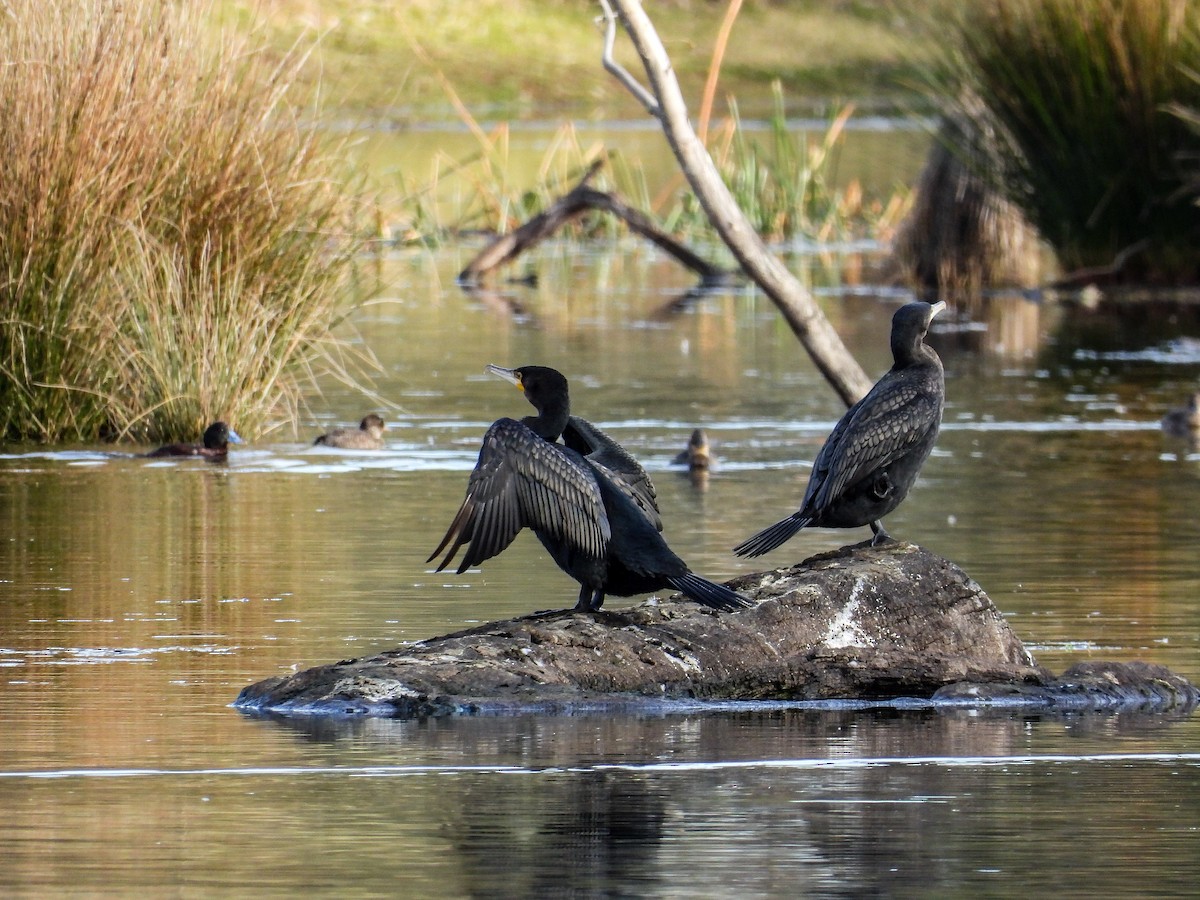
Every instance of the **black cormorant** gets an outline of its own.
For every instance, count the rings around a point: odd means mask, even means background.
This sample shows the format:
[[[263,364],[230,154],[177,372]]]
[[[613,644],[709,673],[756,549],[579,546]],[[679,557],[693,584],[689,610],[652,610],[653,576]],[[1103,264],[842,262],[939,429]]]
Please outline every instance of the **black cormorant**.
[[[1185,406],[1170,409],[1163,417],[1161,421],[1162,430],[1170,436],[1186,438],[1194,440],[1200,435],[1200,393],[1193,393]]]
[[[940,426],[945,394],[943,366],[937,354],[923,342],[932,318],[946,306],[940,303],[911,302],[903,306],[893,316],[890,343],[895,365],[840,420],[818,454],[799,510],[733,548],[738,556],[757,556],[773,550],[806,526],[848,528],[870,524],[874,545],[890,539],[880,520],[903,501],[932,449]]]
[[[450,546],[436,571],[446,568],[462,546],[467,546],[456,572],[460,573],[504,551],[523,527],[531,528],[560,568],[581,584],[576,610],[599,610],[606,595],[628,596],[671,588],[704,605],[720,609],[732,609],[750,603],[731,589],[697,576],[664,542],[653,485],[640,464],[622,447],[588,421],[570,415],[567,378],[554,369],[534,365],[510,369],[488,365],[487,370],[514,383],[537,410],[537,416],[498,419],[486,432],[476,467],[470,476],[465,499],[429,562]]]
[[[335,428],[315,439],[313,444],[345,449],[354,449],[375,450],[384,448],[383,433],[386,427],[383,419],[375,414],[370,414],[362,419],[359,428]]]
[[[205,430],[202,439],[202,444],[190,443],[179,443],[163,446],[144,455],[151,458],[166,457],[185,457],[194,456],[212,460],[222,460],[226,458],[229,443],[242,443],[242,439],[222,421],[216,421]]]

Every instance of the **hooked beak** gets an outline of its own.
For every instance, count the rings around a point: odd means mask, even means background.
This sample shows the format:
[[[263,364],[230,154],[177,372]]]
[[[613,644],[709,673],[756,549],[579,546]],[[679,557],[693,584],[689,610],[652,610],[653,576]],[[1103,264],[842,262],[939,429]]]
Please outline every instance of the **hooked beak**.
[[[524,389],[520,375],[516,370],[505,368],[491,364],[487,364],[484,371],[497,376],[513,384],[519,389],[523,391]]]
[[[947,308],[946,301],[938,301],[931,305],[930,321],[939,313]]]

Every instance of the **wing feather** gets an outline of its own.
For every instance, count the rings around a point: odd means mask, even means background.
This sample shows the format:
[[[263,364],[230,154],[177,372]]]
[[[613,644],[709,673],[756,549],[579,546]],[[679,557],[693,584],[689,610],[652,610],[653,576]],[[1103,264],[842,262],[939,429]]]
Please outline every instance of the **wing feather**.
[[[610,436],[589,421],[572,415],[562,435],[563,443],[606,471],[627,496],[633,500],[658,530],[663,529],[654,485],[649,475],[632,454]]]
[[[807,514],[815,514],[831,505],[846,489],[871,472],[891,464],[924,438],[931,428],[939,427],[941,410],[939,398],[930,393],[922,380],[881,381],[845,415],[818,454],[801,509]]]
[[[523,424],[507,417],[494,423],[485,434],[476,467],[469,478],[466,495],[442,541],[428,562],[450,547],[436,571],[448,566],[462,546],[468,545],[457,571],[461,572],[499,554],[508,546],[525,526],[558,542],[567,541],[575,552],[595,558],[604,558],[611,532],[597,483],[586,463],[572,451],[544,440]]]

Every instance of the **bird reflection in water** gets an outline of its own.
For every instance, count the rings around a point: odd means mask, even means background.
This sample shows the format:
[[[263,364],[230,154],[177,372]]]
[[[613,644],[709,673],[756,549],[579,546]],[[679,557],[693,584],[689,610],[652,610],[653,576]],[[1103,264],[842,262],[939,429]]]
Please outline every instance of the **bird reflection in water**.
[[[1189,452],[1195,452],[1200,446],[1200,392],[1192,394],[1185,405],[1168,410],[1161,420],[1161,428],[1165,435],[1171,438],[1180,439],[1186,442]]]

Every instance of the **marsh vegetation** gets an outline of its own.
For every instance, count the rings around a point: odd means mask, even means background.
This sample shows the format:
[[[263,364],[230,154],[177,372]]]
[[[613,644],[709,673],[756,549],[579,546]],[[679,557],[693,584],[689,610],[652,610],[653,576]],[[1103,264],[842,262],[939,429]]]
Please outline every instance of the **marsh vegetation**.
[[[297,405],[302,376],[324,365],[339,365],[328,331],[355,253],[352,197],[332,156],[320,154],[320,136],[304,127],[287,97],[301,59],[277,64],[229,33],[216,37],[189,5],[19,0],[7,5],[0,28],[0,152],[6,162],[0,184],[0,286],[5,307],[0,332],[0,431],[7,439],[92,440],[104,435],[152,440],[193,437],[212,419],[228,418],[251,435],[272,416],[286,415]]]
[[[11,63],[0,72],[0,143],[8,163],[0,187],[0,271],[5,309],[0,328],[0,433],[9,440],[192,439],[207,420],[228,417],[248,436],[296,419],[305,390],[329,370],[347,379],[346,347],[333,336],[367,235],[428,246],[466,231],[505,232],[549,205],[599,159],[605,162],[596,187],[613,191],[684,240],[713,241],[709,223],[682,179],[651,180],[642,160],[616,143],[581,139],[579,119],[641,115],[598,65],[599,41],[590,13],[556,0],[462,4],[431,0],[399,5],[284,0],[267,6],[231,0],[194,7],[17,1],[0,21],[0,46]],[[715,163],[757,232],[771,241],[892,240],[914,204],[909,184],[869,185],[841,177],[839,164],[847,122],[857,111],[941,111],[958,143],[942,148],[1031,227],[1007,243],[1019,256],[1052,245],[1061,268],[1145,283],[1195,282],[1200,190],[1200,23],[1196,5],[1179,0],[1005,0],[998,4],[939,4],[919,20],[882,1],[846,5],[745,3],[732,30],[721,31],[725,4],[671,3],[655,11]],[[361,192],[336,137],[364,122],[398,124],[449,114],[473,135],[474,149],[456,158],[435,154],[426,168],[371,174],[370,192]],[[531,179],[514,175],[509,154],[513,120],[531,116],[561,121]],[[616,219],[592,214],[572,224],[575,238],[615,237],[623,228]],[[908,236],[938,235],[938,203],[921,203]],[[990,266],[967,261],[970,290],[1021,265]],[[800,132],[794,117],[815,115],[827,126]]]
[[[928,69],[930,88],[953,127],[944,132],[953,152],[1034,225],[1068,275],[1080,280],[1142,284],[1175,284],[1200,282],[1200,129],[1196,125],[1200,102],[1200,6],[1190,0],[1003,0],[995,3],[964,4],[941,21],[945,39],[938,63]]]

